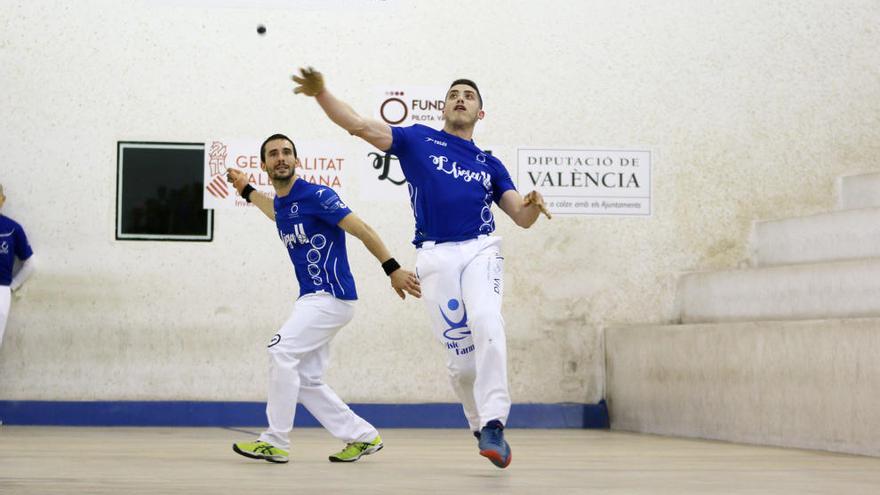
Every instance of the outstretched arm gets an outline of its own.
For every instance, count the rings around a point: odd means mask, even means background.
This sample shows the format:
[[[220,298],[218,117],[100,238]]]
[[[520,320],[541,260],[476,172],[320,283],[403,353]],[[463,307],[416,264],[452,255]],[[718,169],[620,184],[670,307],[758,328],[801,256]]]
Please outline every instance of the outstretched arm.
[[[248,200],[252,203],[271,220],[275,221],[273,199],[264,193],[254,190],[249,196]],[[239,170],[233,169],[227,169],[227,181],[233,184],[233,185],[240,195],[248,183],[247,175]]]
[[[545,205],[541,194],[535,190],[522,197],[514,188],[504,192],[499,203],[500,208],[519,226],[525,228],[529,228],[537,219],[540,213],[543,213],[548,219],[552,218]]]
[[[35,256],[32,255],[23,261],[18,271],[13,278],[10,285],[10,290],[13,292],[17,291],[32,274],[35,268]]]
[[[365,246],[384,267],[393,259],[384,243],[375,231],[355,214],[350,212],[338,224],[340,228],[362,241]],[[401,299],[405,299],[405,291],[417,299],[421,295],[419,282],[414,273],[400,268],[394,260],[393,263],[399,267],[388,273],[392,286]]]
[[[332,95],[325,87],[322,74],[309,67],[305,69],[300,69],[300,76],[293,75],[292,79],[297,85],[294,89],[294,93],[314,97],[325,113],[332,121],[353,135],[359,137],[384,152],[390,148],[392,143],[392,132],[390,126],[382,122],[360,116],[351,106]]]

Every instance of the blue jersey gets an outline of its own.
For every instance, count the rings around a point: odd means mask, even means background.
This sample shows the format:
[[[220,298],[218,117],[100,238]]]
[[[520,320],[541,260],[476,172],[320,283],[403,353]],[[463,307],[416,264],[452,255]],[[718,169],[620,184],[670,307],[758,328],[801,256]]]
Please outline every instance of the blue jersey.
[[[290,256],[300,288],[300,296],[323,291],[343,300],[356,300],[357,296],[353,277],[348,263],[344,231],[337,225],[351,211],[331,188],[313,184],[301,179],[296,179],[288,195],[274,198],[275,219],[280,238],[284,242]]]
[[[33,253],[23,229],[18,223],[7,217],[0,215],[0,285],[5,286],[10,286],[13,277],[14,259],[16,257],[22,260],[28,259]]]
[[[388,152],[397,156],[409,185],[410,198],[415,220],[415,237],[413,243],[419,247],[423,241],[447,242],[468,240],[494,231],[495,227],[491,206],[492,201],[498,203],[503,193],[515,188],[509,174],[503,164],[496,158],[482,151],[472,142],[439,130],[417,124],[409,127],[392,127],[393,140]]]

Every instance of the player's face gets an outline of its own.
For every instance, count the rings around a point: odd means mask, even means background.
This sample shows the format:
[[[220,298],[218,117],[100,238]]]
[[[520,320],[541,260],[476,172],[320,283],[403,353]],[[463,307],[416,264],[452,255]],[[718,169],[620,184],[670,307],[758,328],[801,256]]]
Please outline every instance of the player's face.
[[[5,196],[1,191],[0,193],[0,207],[1,209],[5,202]]]
[[[294,175],[295,167],[298,163],[298,159],[294,157],[293,147],[291,143],[284,139],[277,139],[268,142],[265,146],[265,154],[266,160],[263,167],[270,179],[277,179],[282,181],[290,179]]]
[[[479,97],[474,89],[470,86],[463,84],[459,84],[450,88],[447,94],[443,114],[446,121],[455,126],[473,126],[478,120],[483,118],[484,113],[480,108],[480,104]]]

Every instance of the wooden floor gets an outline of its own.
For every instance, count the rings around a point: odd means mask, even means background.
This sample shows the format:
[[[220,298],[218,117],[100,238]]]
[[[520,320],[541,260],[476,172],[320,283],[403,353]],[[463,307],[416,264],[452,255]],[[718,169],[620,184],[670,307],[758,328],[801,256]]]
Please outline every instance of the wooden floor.
[[[535,494],[542,495],[582,493],[623,494],[651,493],[656,494],[880,494],[880,459],[827,453],[740,445],[593,430],[507,430],[507,437],[513,449],[513,462],[507,470],[499,470],[477,454],[476,442],[465,430],[387,429],[382,432],[386,448],[353,464],[329,463],[326,456],[342,446],[320,428],[295,429],[291,463],[275,464],[243,458],[231,451],[231,443],[255,439],[256,430],[209,428],[65,428],[0,426],[0,494],[222,494],[231,493],[286,494],[359,493]]]

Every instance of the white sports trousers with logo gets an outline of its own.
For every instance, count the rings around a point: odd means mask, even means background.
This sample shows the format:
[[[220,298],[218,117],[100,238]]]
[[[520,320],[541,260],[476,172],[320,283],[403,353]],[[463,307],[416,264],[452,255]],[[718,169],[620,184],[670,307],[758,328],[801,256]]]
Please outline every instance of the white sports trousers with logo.
[[[499,420],[506,425],[511,403],[508,386],[506,340],[501,309],[503,293],[503,258],[500,253],[501,237],[481,236],[473,240],[440,243],[426,242],[417,251],[416,269],[421,283],[422,297],[430,316],[434,333],[447,350],[447,367],[451,384],[462,405],[471,430],[478,431],[490,420]]]
[[[269,427],[258,439],[285,450],[289,450],[289,435],[292,428],[297,401],[301,403],[334,437],[346,443],[372,441],[378,434],[377,430],[362,418],[356,415],[322,379],[329,361],[329,343],[339,330],[354,317],[354,302],[340,300],[327,293],[313,293],[301,297],[296,301],[292,314],[272,340],[268,349],[270,357],[270,370],[268,400],[266,409]]]
[[[2,344],[11,304],[11,291],[9,286],[0,286],[0,346]]]

